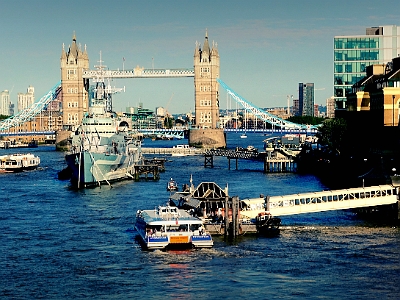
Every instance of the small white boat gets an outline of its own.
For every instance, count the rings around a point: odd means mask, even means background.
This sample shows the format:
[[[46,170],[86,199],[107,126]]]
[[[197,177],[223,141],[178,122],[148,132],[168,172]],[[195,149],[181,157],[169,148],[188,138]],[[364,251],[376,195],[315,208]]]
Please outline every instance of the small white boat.
[[[137,211],[136,218],[135,227],[145,247],[149,250],[171,248],[209,248],[213,246],[213,241],[211,235],[204,229],[202,220],[191,215],[187,211],[170,206],[159,206],[158,209],[150,210],[141,210]]]
[[[246,133],[242,133],[244,134],[241,134],[240,138],[247,138],[247,134]]]
[[[171,156],[183,156],[198,155],[202,153],[199,149],[197,149],[194,147],[190,147],[190,146],[186,144],[181,144],[183,145],[179,145],[173,146],[173,151],[171,154]]]
[[[31,170],[37,168],[37,167],[40,163],[40,159],[39,157],[29,153],[25,154],[18,154],[4,155],[0,156],[0,172],[20,172],[26,170]]]
[[[172,177],[167,184],[167,191],[174,191],[178,190],[178,186],[176,181],[175,181]]]

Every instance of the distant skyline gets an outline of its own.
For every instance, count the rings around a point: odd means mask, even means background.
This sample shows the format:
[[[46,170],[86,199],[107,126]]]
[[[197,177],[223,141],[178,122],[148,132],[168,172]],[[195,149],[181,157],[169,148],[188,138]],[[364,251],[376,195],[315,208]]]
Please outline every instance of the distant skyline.
[[[11,102],[16,105],[18,93],[25,93],[29,85],[35,87],[35,100],[39,99],[60,80],[60,59],[63,42],[67,50],[74,32],[82,50],[86,44],[92,70],[98,62],[100,50],[105,65],[110,69],[131,69],[137,66],[148,68],[193,68],[193,57],[196,41],[203,44],[206,30],[208,31],[209,41],[217,43],[220,56],[220,78],[237,93],[259,107],[287,106],[287,96],[292,94],[294,99],[298,98],[298,82],[315,84],[315,104],[326,105],[326,99],[333,95],[333,37],[340,35],[364,35],[367,27],[387,25],[400,25],[400,6],[398,0],[370,1],[319,1],[315,0],[293,1],[284,0],[236,1],[205,0],[200,2],[180,0],[160,1],[136,1],[72,0],[65,2],[46,0],[29,1],[17,0],[10,1],[0,0],[1,9],[0,24],[0,91],[9,90]],[[158,106],[167,107],[172,114],[194,111],[194,88],[193,78],[175,79],[119,79],[112,82],[112,86],[125,87],[125,92],[115,95],[113,103],[117,111],[125,111],[126,106],[136,106],[141,102],[145,108],[154,109]],[[225,91],[220,87],[220,108],[227,108],[227,99]]]

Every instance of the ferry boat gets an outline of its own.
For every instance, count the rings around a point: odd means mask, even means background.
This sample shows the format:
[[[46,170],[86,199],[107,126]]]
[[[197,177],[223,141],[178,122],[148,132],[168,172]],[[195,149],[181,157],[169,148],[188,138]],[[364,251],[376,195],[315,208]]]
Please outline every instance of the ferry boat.
[[[111,111],[111,96],[116,90],[111,88],[109,84],[105,87],[104,78],[101,80],[97,80],[96,86],[93,93],[88,113],[84,115],[82,122],[74,132],[71,139],[71,149],[65,157],[70,172],[72,185],[78,188],[84,188],[99,185],[106,183],[110,185],[110,182],[115,181],[134,178],[134,166],[143,163],[143,158],[141,148],[141,141],[140,137],[129,130],[128,118],[119,117],[116,113]]]
[[[0,156],[0,172],[4,173],[5,172],[20,172],[22,171],[35,169],[39,166],[40,162],[40,158],[39,157],[34,155],[35,154],[26,153],[28,154],[18,154],[4,155]]]
[[[135,227],[145,247],[149,250],[172,248],[211,248],[213,245],[213,241],[211,235],[204,230],[202,220],[191,215],[187,211],[168,205],[166,206],[159,206],[158,209],[150,210],[141,210],[137,211],[136,218]]]

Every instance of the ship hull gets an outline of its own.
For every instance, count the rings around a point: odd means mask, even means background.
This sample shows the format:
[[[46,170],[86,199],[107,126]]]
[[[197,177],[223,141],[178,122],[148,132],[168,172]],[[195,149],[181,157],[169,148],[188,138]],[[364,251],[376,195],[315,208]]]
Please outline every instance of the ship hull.
[[[111,182],[134,178],[133,177],[134,171],[133,157],[131,155],[98,153],[94,152],[85,151],[66,155],[66,161],[71,170],[71,183],[78,188],[83,188],[93,186],[98,186],[102,184],[108,184]]]

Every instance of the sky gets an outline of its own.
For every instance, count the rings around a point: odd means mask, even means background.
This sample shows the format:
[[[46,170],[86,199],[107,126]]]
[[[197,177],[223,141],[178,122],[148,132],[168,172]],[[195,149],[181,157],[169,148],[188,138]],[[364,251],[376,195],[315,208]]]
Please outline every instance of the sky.
[[[364,35],[367,27],[387,25],[400,25],[400,5],[398,0],[364,1],[284,0],[251,0],[245,1],[227,0],[148,0],[144,1],[128,0],[84,0],[55,1],[51,0],[0,0],[0,91],[9,90],[12,103],[17,104],[17,93],[26,93],[28,86],[34,86],[36,101],[46,94],[60,79],[60,60],[63,43],[68,49],[74,32],[82,50],[86,44],[91,70],[98,63],[100,55],[108,69],[132,69],[136,67],[168,69],[181,68],[194,68],[193,56],[197,41],[203,45],[207,29],[210,45],[214,41],[217,45],[220,57],[220,78],[239,95],[259,107],[286,107],[288,94],[298,99],[298,82],[315,83],[315,104],[326,105],[326,99],[333,95],[333,40],[335,36],[350,35]],[[125,87],[125,91],[113,96],[113,106],[118,111],[125,111],[126,106],[137,106],[141,102],[145,108],[152,109],[159,106],[167,107],[170,114],[194,112],[194,83],[192,77],[163,79],[114,79],[111,84],[119,89]],[[234,108],[235,104],[229,101],[224,90],[220,87],[220,108]]]

